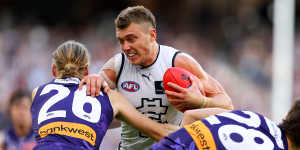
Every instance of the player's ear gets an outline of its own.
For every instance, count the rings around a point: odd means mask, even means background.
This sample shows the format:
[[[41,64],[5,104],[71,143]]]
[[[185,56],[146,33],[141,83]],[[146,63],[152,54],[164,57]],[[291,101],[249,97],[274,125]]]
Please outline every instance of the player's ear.
[[[88,67],[89,66],[85,67],[84,72],[84,74],[85,76],[89,74]]]
[[[152,41],[156,41],[157,34],[155,29],[153,28],[151,28],[149,32],[150,32],[151,40]]]
[[[54,64],[52,64],[52,73],[53,77],[57,77],[56,74],[56,65]]]

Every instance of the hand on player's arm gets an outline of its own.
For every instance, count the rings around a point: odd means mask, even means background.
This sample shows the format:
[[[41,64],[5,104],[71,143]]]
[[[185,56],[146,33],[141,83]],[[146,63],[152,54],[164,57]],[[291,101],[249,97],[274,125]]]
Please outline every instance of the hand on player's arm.
[[[97,74],[92,74],[85,76],[81,81],[79,85],[79,90],[81,90],[84,83],[85,85],[86,83],[86,91],[87,95],[91,95],[92,97],[99,96],[100,94],[100,90],[103,86],[104,89],[104,92],[108,93],[109,88],[104,79],[101,75]]]
[[[121,94],[114,90],[110,90],[108,93],[110,100],[114,110],[114,116],[121,120],[126,122],[132,126],[145,134],[155,140],[158,141],[165,137],[166,136],[170,133],[178,129],[179,128],[173,125],[163,124],[161,124],[156,122],[150,119],[146,116],[137,111],[127,100],[126,98],[121,95]]]

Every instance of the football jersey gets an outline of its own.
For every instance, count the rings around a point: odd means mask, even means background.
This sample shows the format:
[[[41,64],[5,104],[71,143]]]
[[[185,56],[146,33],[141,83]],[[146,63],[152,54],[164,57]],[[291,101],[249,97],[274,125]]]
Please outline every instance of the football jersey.
[[[2,150],[24,150],[30,148],[32,148],[35,144],[36,143],[33,135],[33,131],[31,130],[26,136],[21,138],[17,136],[17,135],[12,127],[8,128],[4,131],[4,139],[3,143],[4,149]]]
[[[82,90],[78,90],[78,86],[80,81],[78,78],[66,78],[64,79],[55,79],[39,87],[33,102],[31,109],[33,129],[37,143],[36,149],[38,150],[56,147],[56,149],[63,147],[63,149],[72,149],[76,150],[83,149],[87,150],[98,149],[103,138],[113,118],[113,111],[107,94],[100,92],[100,95],[94,98],[86,95],[86,88],[84,85]]]
[[[117,80],[117,85],[118,91],[124,95],[137,110],[152,119],[160,123],[166,123],[179,124],[181,120],[183,115],[173,106],[169,102],[163,88],[163,75],[167,69],[174,66],[174,58],[180,51],[170,47],[166,46],[160,45],[158,55],[154,63],[148,67],[144,67],[137,65],[132,65],[123,53],[121,53],[122,57],[122,61],[120,71]],[[121,126],[122,128],[120,150],[126,150],[128,149],[133,150],[144,150],[149,148],[155,141],[147,137],[143,134],[126,123],[122,121]]]
[[[272,150],[288,150],[288,145],[286,137],[280,128],[273,122],[267,118],[259,114],[249,111],[244,111],[236,110],[238,111],[227,112],[216,115],[211,116],[200,121],[197,121],[171,134],[162,140],[158,143],[152,146],[151,149],[156,150],[167,150],[175,147],[188,150],[197,150],[195,149],[204,150]]]

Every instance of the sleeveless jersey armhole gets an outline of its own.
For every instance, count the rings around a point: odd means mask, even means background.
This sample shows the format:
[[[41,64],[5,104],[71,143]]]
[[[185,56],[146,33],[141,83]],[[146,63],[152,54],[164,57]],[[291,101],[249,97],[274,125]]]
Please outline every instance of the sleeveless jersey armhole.
[[[119,71],[117,73],[116,86],[118,85],[118,82],[123,69],[125,58],[125,57],[124,53],[121,53],[121,57],[122,55],[121,59],[121,63]]]
[[[175,54],[173,55],[172,62],[172,67],[175,67],[175,59],[177,55],[178,54],[182,52],[180,51],[179,51],[175,52]]]

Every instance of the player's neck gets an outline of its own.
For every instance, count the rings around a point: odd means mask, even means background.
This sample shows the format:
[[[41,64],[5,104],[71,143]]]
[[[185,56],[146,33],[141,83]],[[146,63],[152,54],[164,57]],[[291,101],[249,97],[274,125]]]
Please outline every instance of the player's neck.
[[[288,148],[290,150],[300,150],[300,148],[298,147],[294,147],[294,146],[291,140],[287,135],[286,138],[287,136]]]
[[[26,135],[30,132],[31,128],[32,127],[27,127],[30,125],[14,125],[14,130],[17,136],[19,137],[23,137],[28,136]]]
[[[159,51],[159,47],[157,43],[155,42],[151,47],[151,54],[150,52],[148,59],[149,57],[148,61],[145,62],[148,62],[144,64],[141,66],[146,67],[151,66],[156,60],[158,56]]]

